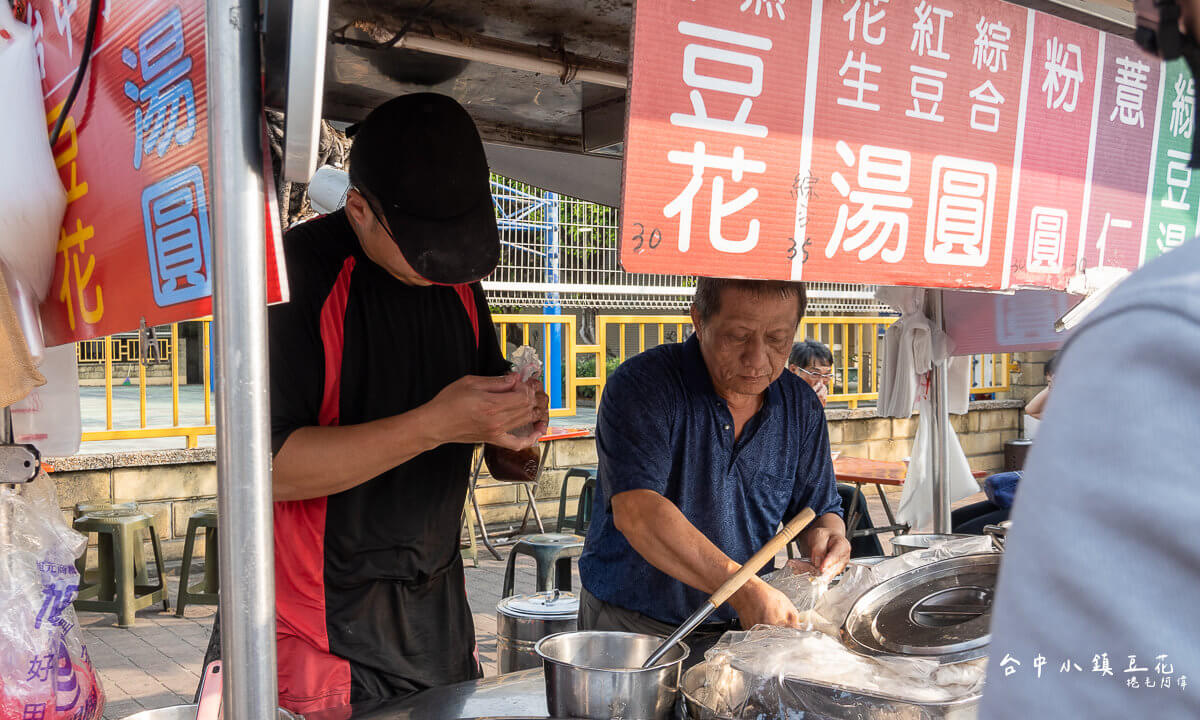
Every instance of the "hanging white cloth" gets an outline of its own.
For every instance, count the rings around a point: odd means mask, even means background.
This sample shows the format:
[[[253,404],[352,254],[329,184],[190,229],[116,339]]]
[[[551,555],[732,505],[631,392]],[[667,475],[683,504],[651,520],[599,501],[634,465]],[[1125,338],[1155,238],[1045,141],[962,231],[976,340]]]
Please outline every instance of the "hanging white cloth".
[[[878,416],[906,418],[911,416],[918,398],[918,389],[924,375],[931,369],[933,360],[933,325],[924,313],[925,290],[917,288],[888,287],[877,290],[876,298],[893,306],[901,312],[901,317],[888,328],[884,335],[877,410]]]
[[[899,522],[908,524],[913,531],[929,530],[933,520],[933,471],[930,445],[934,428],[931,405],[927,396],[918,403],[918,427],[903,488],[900,505],[896,515]],[[947,427],[947,440],[949,447],[949,463],[947,481],[950,487],[950,501],[954,502],[979,492],[979,486],[972,474],[966,456],[952,427]]]

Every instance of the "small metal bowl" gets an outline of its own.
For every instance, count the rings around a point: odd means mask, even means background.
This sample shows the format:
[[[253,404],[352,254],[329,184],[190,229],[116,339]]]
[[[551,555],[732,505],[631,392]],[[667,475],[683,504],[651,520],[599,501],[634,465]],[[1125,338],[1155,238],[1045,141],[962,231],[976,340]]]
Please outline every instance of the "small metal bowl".
[[[975,535],[963,534],[943,534],[929,533],[919,534],[915,533],[897,536],[891,540],[892,550],[894,556],[928,548],[935,544],[946,541],[980,537]]]
[[[543,660],[548,708],[552,716],[600,719],[621,718],[625,720],[665,720],[671,718],[677,697],[682,664],[691,651],[681,642],[671,649],[658,665],[645,669],[640,667],[664,639],[654,635],[601,631],[572,631],[549,636],[536,643],[535,650]]]

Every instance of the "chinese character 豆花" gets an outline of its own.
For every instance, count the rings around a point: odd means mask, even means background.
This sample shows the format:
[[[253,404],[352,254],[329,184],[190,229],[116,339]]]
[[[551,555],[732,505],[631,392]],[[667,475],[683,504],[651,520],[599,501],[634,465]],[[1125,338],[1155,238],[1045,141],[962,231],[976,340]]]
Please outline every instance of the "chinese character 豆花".
[[[1194,79],[1180,74],[1174,84],[1174,96],[1170,124],[1170,131],[1173,137],[1182,137],[1190,139],[1193,132],[1195,105]]]
[[[60,230],[60,240],[56,251],[64,257],[63,281],[59,293],[59,300],[66,304],[69,326],[73,331],[76,326],[75,300],[77,301],[80,318],[87,324],[95,324],[102,318],[104,309],[102,288],[97,283],[93,289],[92,282],[96,264],[95,255],[88,252],[86,243],[94,237],[94,228],[90,225],[84,226],[81,220],[76,219],[76,229],[68,234],[65,227]],[[86,292],[92,287],[92,302],[87,301]],[[81,258],[85,259],[84,266],[79,265]]]
[[[767,137],[768,129],[765,125],[749,124],[748,119],[752,106],[752,99],[760,96],[763,88],[764,63],[761,57],[747,52],[715,47],[696,42],[689,42],[684,51],[683,80],[690,87],[689,98],[692,105],[692,113],[671,113],[670,123],[676,126],[760,138]],[[771,39],[682,21],[678,27],[681,34],[702,39],[766,52],[772,48]],[[701,93],[702,90],[744,97],[733,119],[716,118],[709,115]],[[696,68],[702,61],[712,74],[715,67],[724,67],[737,78],[702,73]],[[749,79],[743,77],[748,69]]]
[[[1175,210],[1190,211],[1191,205],[1187,198],[1187,191],[1190,185],[1191,171],[1189,164],[1190,157],[1189,153],[1175,149],[1170,149],[1167,154],[1168,158],[1166,177],[1167,192],[1160,202],[1161,207]]]
[[[927,56],[938,59],[947,60],[951,57],[943,49],[943,40],[946,20],[955,16],[952,11],[929,4],[926,0],[922,0],[914,10],[917,18],[912,27],[914,31],[913,38],[910,45],[910,50],[915,51],[920,56]],[[936,16],[936,31],[934,17]]]
[[[1163,654],[1156,657],[1155,672],[1161,676],[1166,676],[1174,674],[1174,665],[1167,662],[1168,655]]]
[[[1043,274],[1057,274],[1062,272],[1067,235],[1068,215],[1065,209],[1037,206],[1032,209],[1029,240],[1026,263],[1029,272]]]
[[[988,22],[986,18],[981,17],[976,26],[977,34],[974,44],[972,63],[978,69],[986,68],[993,73],[1007,70],[1007,54],[1011,37],[1011,30],[1001,22]]]
[[[132,48],[124,48],[121,54],[122,62],[131,69],[139,68],[142,86],[128,79],[124,84],[124,93],[136,106],[134,116],[134,147],[133,168],[140,169],[144,157],[153,153],[162,158],[173,143],[183,146],[195,137],[196,123],[195,94],[189,74],[192,68],[192,59],[186,55],[181,11],[176,7],[168,11],[138,37],[136,53]]]
[[[886,34],[886,29],[881,27],[873,35],[872,28],[877,24],[881,24],[886,15],[886,9],[878,7],[882,4],[887,4],[890,0],[855,0],[852,6],[841,18],[849,24],[849,41],[854,42],[856,38],[856,31],[860,7],[862,11],[862,21],[861,28],[863,40],[872,45],[881,45],[884,41]],[[878,12],[872,13],[872,8],[878,8]]]
[[[866,101],[866,93],[879,91],[880,85],[870,82],[867,77],[868,73],[875,74],[882,72],[882,66],[869,63],[865,52],[861,52],[856,60],[853,51],[848,51],[847,57],[838,73],[843,79],[841,84],[856,91],[855,97],[851,98],[837,97],[838,104],[859,109],[877,111],[881,108],[879,104]]]
[[[1126,674],[1140,672],[1148,672],[1148,668],[1142,667],[1137,667],[1136,662],[1136,655],[1128,655],[1129,663],[1129,667],[1124,671]]]
[[[925,247],[925,258],[928,263],[976,267],[986,266],[989,257],[993,209],[997,180],[997,170],[994,164],[970,159],[939,155],[933,159],[929,211]]]
[[[1047,40],[1044,67],[1047,73],[1041,88],[1046,94],[1047,109],[1061,109],[1066,112],[1075,112],[1080,85],[1084,80],[1081,48],[1073,43],[1063,43],[1056,36]]]
[[[744,148],[737,146],[731,157],[709,154],[704,143],[697,141],[691,151],[672,150],[668,152],[668,163],[692,166],[693,174],[683,191],[664,207],[663,213],[668,219],[679,215],[679,251],[689,251],[694,199],[703,185],[705,169],[728,170],[733,182],[741,182],[745,173],[765,173],[766,163],[746,158]],[[743,240],[726,240],[721,232],[722,219],[749,206],[758,196],[757,188],[750,188],[729,202],[724,201],[725,179],[716,175],[712,181],[712,202],[710,210],[709,238],[714,248],[723,252],[742,253],[752,250],[757,243],[760,224],[757,218],[750,220],[748,234]]]
[[[840,205],[834,230],[827,245],[826,256],[832,258],[840,249],[846,252],[858,251],[858,259],[863,262],[878,255],[884,262],[897,263],[903,258],[907,247],[909,218],[908,213],[912,206],[912,198],[907,195],[911,176],[911,156],[908,151],[869,145],[861,145],[857,158],[847,143],[838,140],[836,150],[848,169],[857,166],[857,184],[860,189],[853,189],[840,171],[833,173],[830,181],[847,202]],[[891,248],[886,247],[895,235],[895,243]],[[851,215],[851,205],[859,206]]]
[[[1122,57],[1116,59],[1117,68],[1115,105],[1109,116],[1110,122],[1118,119],[1124,125],[1143,127],[1145,122],[1143,106],[1145,92],[1148,86],[1149,65],[1136,58]]]
[[[145,188],[141,197],[144,230],[151,273],[152,288],[156,305],[165,306],[207,297],[211,294],[211,255],[207,206],[203,177],[199,166],[191,165]]]
[[[745,0],[740,7],[740,12],[748,12],[752,6],[754,15],[758,16],[764,11],[768,18],[776,16],[780,19],[785,19],[784,8],[785,0]]]

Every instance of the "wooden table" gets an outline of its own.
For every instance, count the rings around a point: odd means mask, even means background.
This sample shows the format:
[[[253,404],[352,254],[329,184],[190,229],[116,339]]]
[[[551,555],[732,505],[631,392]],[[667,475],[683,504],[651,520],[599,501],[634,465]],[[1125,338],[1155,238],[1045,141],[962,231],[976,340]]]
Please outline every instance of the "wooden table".
[[[860,492],[864,484],[874,485],[877,491],[888,520],[889,525],[861,530],[853,530],[858,518],[858,492],[854,496],[846,518],[847,539],[890,532],[898,535],[905,533],[911,528],[906,524],[897,522],[883,487],[902,487],[907,473],[907,463],[903,461],[886,461],[844,456],[840,456],[833,462],[837,481],[852,484]]]
[[[560,440],[592,437],[593,431],[586,428],[563,428],[551,427],[539,441],[542,447],[538,467],[533,480],[528,482],[509,483],[523,486],[526,494],[526,506],[520,528],[502,542],[509,542],[525,532],[531,511],[539,532],[544,533],[545,529],[535,498],[536,488],[546,464],[553,441]],[[486,529],[476,494],[478,480],[483,464],[482,444],[477,449],[477,456],[469,486],[469,499],[479,528],[481,540],[490,553],[498,560],[502,559]],[[475,533],[468,527],[473,542]]]

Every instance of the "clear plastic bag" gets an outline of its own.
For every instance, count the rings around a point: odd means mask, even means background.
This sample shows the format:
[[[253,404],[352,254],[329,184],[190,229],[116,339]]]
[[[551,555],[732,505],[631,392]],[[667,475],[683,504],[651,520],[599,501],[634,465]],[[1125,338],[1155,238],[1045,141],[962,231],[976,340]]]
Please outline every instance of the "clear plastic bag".
[[[80,578],[73,562],[86,548],[86,538],[67,527],[58,506],[53,482],[43,473],[32,483],[12,487],[0,485],[0,720],[100,720],[104,707],[104,693],[80,633],[72,603],[78,592]]]

